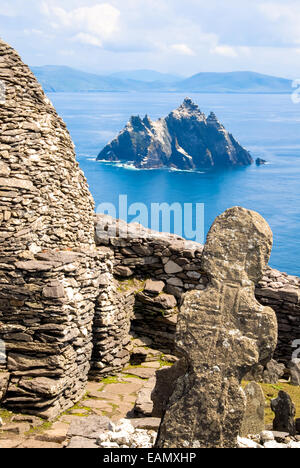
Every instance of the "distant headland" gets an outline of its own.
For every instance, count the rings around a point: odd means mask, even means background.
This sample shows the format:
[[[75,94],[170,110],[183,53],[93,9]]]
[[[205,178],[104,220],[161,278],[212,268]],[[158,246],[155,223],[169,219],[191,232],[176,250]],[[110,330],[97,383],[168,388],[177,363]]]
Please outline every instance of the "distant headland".
[[[140,92],[145,93],[154,92],[204,93],[257,94],[290,94],[292,89],[292,81],[288,79],[266,75],[249,71],[225,72],[202,72],[186,78],[179,76],[161,73],[151,70],[135,70],[127,72],[121,72],[108,75],[101,75],[75,69],[65,66],[51,66],[32,67],[32,70],[42,85],[45,92]]]

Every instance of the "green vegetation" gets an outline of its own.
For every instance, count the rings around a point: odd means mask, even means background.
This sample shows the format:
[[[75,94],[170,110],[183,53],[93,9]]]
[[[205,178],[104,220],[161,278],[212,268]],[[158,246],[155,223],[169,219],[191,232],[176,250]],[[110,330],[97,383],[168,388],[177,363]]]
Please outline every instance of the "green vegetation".
[[[140,380],[144,380],[144,381],[146,380],[141,378],[141,377],[128,373],[124,373],[126,374],[123,374],[125,378],[134,378]]]
[[[100,383],[106,385],[118,383],[123,383],[125,382],[121,382],[117,376],[109,376],[105,378],[104,377],[101,381],[100,379]],[[99,390],[100,391],[102,391],[103,388]]]
[[[265,418],[265,425],[271,425],[274,419],[274,414],[271,408],[271,400],[277,398],[279,391],[283,390],[284,391],[289,394],[292,400],[296,407],[296,418],[300,418],[300,387],[293,386],[286,382],[280,382],[276,385],[272,384],[260,384],[264,392],[266,401]],[[242,384],[243,388],[250,382],[243,382]]]
[[[0,417],[5,423],[9,421],[12,417],[13,416],[13,412],[7,410],[7,409],[0,407]]]
[[[56,421],[49,422],[51,421],[44,421],[41,425],[33,427],[28,431],[25,434],[25,435],[38,434],[51,429],[53,424]]]
[[[129,279],[119,280],[118,283],[119,287],[118,285],[117,291],[121,293],[126,292],[132,289],[134,289],[134,294],[136,294],[143,291],[145,286],[145,281],[134,279],[136,278],[131,278]]]
[[[162,359],[159,359],[160,368],[169,366],[170,367],[174,366],[172,365],[174,364],[168,361],[166,361],[161,358]]]

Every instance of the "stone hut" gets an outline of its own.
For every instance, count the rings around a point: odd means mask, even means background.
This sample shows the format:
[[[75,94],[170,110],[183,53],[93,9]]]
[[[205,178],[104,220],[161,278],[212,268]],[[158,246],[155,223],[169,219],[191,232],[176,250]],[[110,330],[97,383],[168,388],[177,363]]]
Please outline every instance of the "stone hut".
[[[64,123],[58,115],[30,70],[11,47],[0,40],[0,77],[2,96],[0,107],[1,134],[0,139],[0,335],[2,345],[1,366],[5,373],[1,373],[2,388],[5,382],[5,405],[51,417],[73,404],[83,393],[88,372],[92,345],[92,325],[94,314],[94,303],[99,291],[99,276],[107,260],[108,253],[96,251],[94,239],[94,204],[86,180],[75,159],[74,146]]]

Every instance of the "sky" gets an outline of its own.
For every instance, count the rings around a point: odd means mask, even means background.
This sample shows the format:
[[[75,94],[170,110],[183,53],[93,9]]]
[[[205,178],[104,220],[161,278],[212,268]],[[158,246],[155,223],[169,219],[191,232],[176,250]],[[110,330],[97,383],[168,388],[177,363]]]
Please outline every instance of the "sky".
[[[186,76],[205,71],[220,72],[247,70],[295,79],[300,78],[300,0],[142,0],[0,0],[0,36],[17,49],[25,62],[32,66],[49,65],[64,65],[90,72],[105,74],[122,70],[149,69]]]

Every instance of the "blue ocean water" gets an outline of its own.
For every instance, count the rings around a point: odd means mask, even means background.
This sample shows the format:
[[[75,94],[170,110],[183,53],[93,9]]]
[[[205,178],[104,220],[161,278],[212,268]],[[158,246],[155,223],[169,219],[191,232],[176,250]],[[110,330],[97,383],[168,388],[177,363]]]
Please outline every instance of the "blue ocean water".
[[[300,215],[299,197],[300,192],[300,105],[293,104],[290,95],[248,95],[192,94],[190,96],[206,114],[213,110],[224,125],[252,154],[254,158],[261,157],[270,163],[265,166],[256,166],[220,172],[197,173],[175,172],[164,170],[143,171],[131,170],[94,161],[96,156],[109,140],[115,136],[133,114],[148,115],[154,119],[166,115],[181,104],[185,96],[181,94],[98,93],[71,94],[66,93],[50,93],[50,98],[67,124],[72,137],[76,145],[77,157],[81,167],[84,171],[97,206],[104,201],[118,205],[118,194],[128,194],[128,203],[141,202],[149,206],[154,202],[205,203],[205,231],[206,233],[215,217],[229,207],[238,205],[258,211],[269,222],[274,234],[274,246],[270,264],[274,267],[292,274],[300,275],[300,251],[299,247]]]

